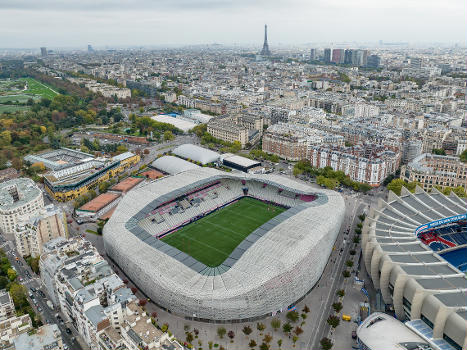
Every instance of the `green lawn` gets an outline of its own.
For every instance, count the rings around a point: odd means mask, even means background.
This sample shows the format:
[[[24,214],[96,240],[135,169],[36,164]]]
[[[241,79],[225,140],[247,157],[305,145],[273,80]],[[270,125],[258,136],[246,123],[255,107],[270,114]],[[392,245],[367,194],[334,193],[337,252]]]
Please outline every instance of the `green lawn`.
[[[4,113],[5,112],[11,112],[13,113],[17,111],[21,111],[28,110],[29,108],[29,106],[25,106],[9,105],[4,105],[0,104],[0,114]]]
[[[28,82],[28,89],[24,91],[25,93],[39,95],[46,98],[52,99],[54,99],[52,98],[59,94],[54,90],[48,86],[32,78],[20,78],[20,80],[23,80]]]
[[[257,228],[274,217],[286,210],[280,207],[262,202],[258,200],[246,197],[203,218],[161,239],[164,242],[179,249],[208,266],[214,267],[219,266],[246,237]]]

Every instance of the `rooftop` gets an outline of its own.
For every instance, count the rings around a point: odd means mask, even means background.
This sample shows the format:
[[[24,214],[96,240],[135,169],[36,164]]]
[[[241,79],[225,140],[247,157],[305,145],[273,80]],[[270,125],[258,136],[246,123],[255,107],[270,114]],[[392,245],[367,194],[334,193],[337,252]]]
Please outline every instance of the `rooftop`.
[[[95,198],[78,209],[78,210],[96,212],[103,208],[115,200],[119,197],[120,197],[120,194],[108,192],[100,195]]]
[[[203,164],[211,163],[216,161],[220,158],[220,154],[216,152],[210,150],[196,145],[190,144],[186,144],[176,147],[173,151],[173,153],[178,156],[186,159],[190,159],[199,162]]]
[[[164,156],[155,160],[151,165],[153,167],[171,175],[177,174],[188,170],[200,168],[197,165],[177,157],[171,156]]]
[[[10,210],[24,205],[33,200],[42,194],[42,192],[31,179],[25,178],[17,178],[1,183],[0,184],[0,210]]]
[[[15,348],[18,350],[26,349],[31,350],[44,350],[49,348],[55,348],[53,345],[57,346],[58,339],[61,338],[60,334],[60,330],[56,324],[49,324],[41,327],[37,330],[37,333],[30,335],[24,333],[15,338],[14,341]]]
[[[144,180],[143,178],[133,177],[129,177],[111,187],[110,190],[122,192],[126,192],[130,190]]]

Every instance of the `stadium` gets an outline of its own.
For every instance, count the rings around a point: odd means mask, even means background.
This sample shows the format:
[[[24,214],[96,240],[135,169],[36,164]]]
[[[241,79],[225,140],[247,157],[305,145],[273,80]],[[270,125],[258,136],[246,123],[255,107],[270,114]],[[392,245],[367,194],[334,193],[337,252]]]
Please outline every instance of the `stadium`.
[[[435,189],[429,194],[417,187],[414,194],[403,187],[400,198],[390,191],[387,202],[381,200],[378,205],[371,208],[363,227],[362,249],[366,267],[371,276],[374,285],[387,307],[394,310],[395,316],[400,320],[405,320],[408,327],[438,349],[447,350],[459,350],[467,348],[467,279],[465,274],[467,270],[467,201],[453,194],[446,196]]]
[[[289,309],[311,290],[322,274],[344,218],[345,206],[342,197],[334,191],[317,190],[288,178],[272,175],[256,175],[241,173],[229,173],[206,167],[200,167],[183,171],[157,180],[130,192],[121,200],[114,214],[104,228],[104,241],[106,252],[126,273],[141,290],[163,308],[183,317],[209,322],[234,322],[254,320]]]

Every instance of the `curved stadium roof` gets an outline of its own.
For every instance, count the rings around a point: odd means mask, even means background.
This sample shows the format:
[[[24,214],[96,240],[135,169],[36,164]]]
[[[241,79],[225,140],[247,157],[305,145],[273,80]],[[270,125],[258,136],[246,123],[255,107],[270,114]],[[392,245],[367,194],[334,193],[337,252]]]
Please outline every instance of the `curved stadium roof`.
[[[199,166],[197,165],[177,157],[171,156],[162,156],[154,161],[151,165],[152,167],[162,171],[171,175],[174,175],[185,171],[199,168]]]
[[[393,305],[398,319],[410,321],[406,324],[434,343],[438,342],[442,349],[457,349],[451,344],[457,344],[458,348],[467,349],[467,279],[465,273],[449,263],[429,247],[421,242],[415,232],[440,219],[464,220],[467,209],[467,201],[452,194],[447,197],[434,188],[430,195],[417,186],[415,195],[403,187],[400,198],[391,191],[387,201],[381,200],[378,205],[372,207],[363,227],[363,235],[362,246],[364,259],[367,270],[370,274],[376,289],[380,290],[385,303]],[[447,251],[452,251],[458,248],[448,248]],[[467,263],[467,257],[463,257]]]
[[[106,251],[125,271],[146,294],[173,313],[205,320],[242,320],[258,318],[287,307],[305,295],[318,280],[325,266],[344,217],[345,206],[342,197],[336,192],[312,188],[287,178],[273,175],[259,175],[226,173],[210,168],[199,168],[165,178],[130,192],[123,198],[109,222],[104,226],[104,239]],[[250,236],[239,245],[225,262],[216,268],[205,269],[198,261],[188,256],[179,259],[180,254],[138,226],[140,218],[160,200],[164,202],[186,193],[191,189],[221,179],[236,181],[267,183],[267,188],[281,189],[304,195],[316,195],[316,199],[291,208],[277,217],[287,213],[285,217],[255,234],[253,242],[247,242]]]
[[[211,163],[216,161],[220,158],[220,154],[216,152],[210,150],[196,145],[190,144],[185,144],[177,147],[171,152],[178,156],[187,159],[191,159],[198,162],[205,164]]]

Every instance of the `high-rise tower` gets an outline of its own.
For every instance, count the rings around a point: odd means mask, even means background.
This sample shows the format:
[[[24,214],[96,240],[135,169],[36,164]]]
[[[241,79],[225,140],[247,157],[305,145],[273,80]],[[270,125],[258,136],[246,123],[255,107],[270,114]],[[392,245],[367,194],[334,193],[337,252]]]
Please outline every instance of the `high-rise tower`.
[[[263,46],[261,53],[262,56],[270,56],[271,54],[270,50],[269,49],[267,38],[267,25],[265,25],[264,41]]]

